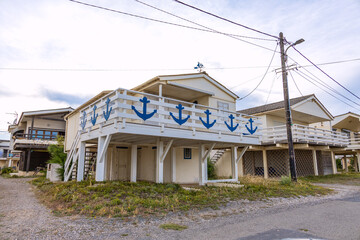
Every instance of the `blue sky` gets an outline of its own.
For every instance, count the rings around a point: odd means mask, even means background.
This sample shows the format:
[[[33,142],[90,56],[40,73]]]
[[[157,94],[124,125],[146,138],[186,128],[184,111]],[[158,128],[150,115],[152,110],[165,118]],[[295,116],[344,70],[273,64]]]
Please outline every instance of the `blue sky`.
[[[160,24],[88,7],[64,0],[42,1],[13,0],[0,2],[0,102],[0,130],[7,130],[7,122],[14,120],[9,113],[60,107],[77,106],[90,97],[101,91],[119,88],[131,88],[157,75],[189,73],[195,72],[194,67],[198,61],[204,65],[207,73],[242,97],[254,89],[265,72],[272,56],[271,52],[225,36]],[[235,21],[277,36],[281,30],[288,41],[294,42],[302,37],[306,41],[296,48],[316,63],[322,63],[349,59],[360,58],[360,2],[356,0],[332,1],[216,1],[185,0],[184,1]],[[223,32],[262,38],[266,37],[184,7],[170,0],[166,1],[144,0],[142,1]],[[253,94],[237,103],[239,109],[250,107],[271,102],[282,100],[281,78],[275,74],[274,69],[280,66],[280,56],[276,54],[269,72],[260,86]],[[83,0],[85,2],[149,17],[186,25],[190,24],[142,5],[132,0],[117,1],[113,0]],[[359,96],[360,60],[346,63],[320,66],[323,70]],[[310,84],[294,72],[295,81],[304,95],[314,93],[331,113],[335,115],[350,111],[359,112]],[[352,100],[360,102],[341,89],[329,79],[310,66],[307,70]],[[289,65],[295,60],[302,65],[309,64],[293,50],[289,48]],[[289,75],[290,97],[301,96]],[[253,42],[274,50],[277,43],[270,41],[255,41]],[[112,71],[78,71],[80,69],[107,69]],[[43,69],[74,69],[75,71],[45,70]]]

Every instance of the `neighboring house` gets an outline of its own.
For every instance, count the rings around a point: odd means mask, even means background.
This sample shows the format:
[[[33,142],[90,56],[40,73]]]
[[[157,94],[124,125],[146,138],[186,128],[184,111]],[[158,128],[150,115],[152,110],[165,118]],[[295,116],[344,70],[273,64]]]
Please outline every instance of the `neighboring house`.
[[[292,127],[292,131],[295,153],[297,176],[333,174],[337,172],[335,155],[349,152],[349,131],[359,131],[360,124],[357,123],[356,128],[352,128],[345,131],[349,125],[346,121],[352,116],[342,115],[334,118],[318,99],[313,94],[301,97],[290,99],[292,119],[293,123]],[[258,117],[263,123],[261,146],[250,146],[238,165],[239,176],[247,174],[268,177],[289,176],[289,163],[284,101],[274,103],[238,111],[240,113],[250,114]],[[230,163],[228,156],[230,151],[225,151],[216,163],[218,176],[227,176],[231,173],[227,170]],[[359,122],[358,114],[355,119]],[[359,145],[356,150],[360,150]]]
[[[359,134],[360,128],[360,115],[350,112],[343,114],[334,117],[330,124],[328,124],[331,129],[337,132],[341,132],[347,135],[349,139],[349,145],[344,149],[336,149],[335,154],[341,156],[343,168],[347,173],[349,164],[349,158],[354,158],[354,164],[352,167],[356,170],[358,170],[360,165],[360,132]]]
[[[232,148],[230,171],[233,171],[232,178],[225,181],[237,181],[237,163],[247,146],[260,144],[260,131],[255,127],[260,126],[258,119],[235,111],[236,101],[239,97],[203,71],[202,73],[161,76],[156,77],[130,90],[120,88],[114,91],[106,91],[102,92],[66,116],[66,135],[65,148],[68,154],[68,158],[65,167],[65,181],[72,179],[82,180],[88,177],[90,169],[95,169],[95,177],[96,181],[113,180],[129,180],[133,182],[140,180],[153,181],[159,183],[167,182],[184,183],[198,183],[202,185],[210,181],[207,177],[207,161],[213,149]],[[250,131],[245,126],[249,126]]]
[[[10,140],[6,140],[0,139],[0,169],[4,168],[5,167],[9,167],[8,160],[7,160],[9,152]]]
[[[65,135],[65,123],[64,116],[73,110],[72,108],[63,108],[59,109],[53,109],[23,112],[20,117],[17,123],[9,126],[8,130],[11,134],[10,145],[11,156],[9,160],[13,162],[17,160],[18,170],[26,172],[36,170],[37,167],[45,167],[50,156],[47,150],[48,146],[56,143],[57,136]]]

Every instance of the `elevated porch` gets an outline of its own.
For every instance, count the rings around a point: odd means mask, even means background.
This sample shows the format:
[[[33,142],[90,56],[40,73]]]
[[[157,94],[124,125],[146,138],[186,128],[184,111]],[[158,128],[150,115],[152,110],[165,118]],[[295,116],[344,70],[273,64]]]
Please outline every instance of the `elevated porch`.
[[[195,178],[201,184],[205,184],[207,180],[207,159],[212,149],[228,147],[234,149],[233,159],[234,171],[239,158],[236,151],[238,147],[260,144],[261,130],[260,121],[255,117],[178,100],[150,94],[122,89],[118,89],[80,110],[80,130],[68,155],[69,157],[66,164],[66,176],[65,181],[69,179],[73,168],[77,161],[77,181],[84,180],[84,162],[86,145],[97,145],[96,176],[97,181],[111,180],[111,173],[115,167],[105,163],[114,156],[109,153],[115,149],[127,149],[128,159],[130,170],[128,174],[131,181],[137,181],[138,170],[137,165],[140,161],[139,153],[145,154],[142,149],[150,149],[146,154],[154,155],[155,169],[155,181],[160,183],[164,182],[164,163],[169,158],[171,177],[171,182],[177,182],[177,175],[179,175],[179,159],[185,160],[178,154],[186,149],[195,149],[196,153],[193,157],[196,161],[196,165],[185,163],[189,166],[183,168],[182,172],[193,171],[194,167],[199,168]],[[141,157],[141,161],[146,162],[146,158]],[[236,173],[231,181],[236,181]],[[116,160],[110,160],[111,164]]]

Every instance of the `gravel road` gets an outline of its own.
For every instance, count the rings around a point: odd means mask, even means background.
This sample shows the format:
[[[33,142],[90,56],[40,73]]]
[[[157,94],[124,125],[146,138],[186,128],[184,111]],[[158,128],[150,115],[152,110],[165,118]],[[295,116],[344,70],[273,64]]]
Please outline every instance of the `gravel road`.
[[[359,221],[360,217],[360,187],[352,186],[331,185],[338,193],[322,197],[280,198],[276,198],[266,201],[242,201],[232,202],[227,206],[217,210],[194,211],[183,214],[170,214],[164,217],[148,219],[130,219],[123,221],[119,219],[99,218],[88,218],[80,216],[64,217],[57,217],[48,209],[38,202],[31,185],[26,182],[30,179],[5,179],[0,176],[0,239],[280,239],[291,236],[296,237],[316,237],[326,239],[340,239],[335,233],[330,233],[326,227],[321,228],[318,226],[327,226],[326,216],[323,220],[323,215],[335,211],[336,206],[342,206],[340,212],[348,214],[344,219],[338,222],[332,218],[329,226],[341,224],[338,228],[351,233],[341,233],[344,239],[360,239]],[[188,226],[188,229],[182,231],[166,230],[160,229],[158,225],[171,222]],[[314,223],[305,219],[317,219]],[[292,213],[299,217],[293,219]],[[344,199],[351,199],[345,202]],[[344,216],[337,216],[341,219]],[[357,221],[353,221],[354,217]]]

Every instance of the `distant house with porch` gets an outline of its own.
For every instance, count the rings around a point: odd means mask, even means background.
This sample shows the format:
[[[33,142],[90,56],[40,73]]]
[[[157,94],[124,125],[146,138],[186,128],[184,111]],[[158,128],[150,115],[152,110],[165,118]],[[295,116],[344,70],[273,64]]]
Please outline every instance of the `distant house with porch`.
[[[9,164],[17,166],[19,171],[34,171],[38,167],[45,167],[50,157],[47,149],[50,144],[55,144],[58,136],[65,136],[65,123],[64,116],[71,112],[74,109],[70,108],[51,109],[35,111],[27,111],[22,113],[16,124],[9,125],[8,130],[11,134],[10,141],[10,149]]]
[[[8,160],[9,150],[10,144],[10,140],[0,139],[0,169],[4,168],[5,167],[9,167]]]
[[[290,99],[291,112],[293,125],[292,126],[292,131],[295,153],[297,176],[318,175],[324,175],[337,173],[335,155],[353,153],[351,154],[359,156],[360,147],[357,133],[360,129],[359,119],[359,115],[349,113],[334,117],[314,95],[309,95]],[[263,128],[262,133],[261,145],[250,146],[239,162],[238,166],[238,170],[240,177],[247,174],[262,176],[266,178],[273,177],[288,176],[290,172],[289,169],[289,163],[287,137],[284,101],[278,102],[238,111],[239,113],[250,114],[256,116],[261,120]],[[228,176],[230,173],[227,167],[230,163],[228,156],[231,151],[226,151],[219,155],[216,164],[217,174],[220,176]]]
[[[238,96],[204,72],[192,74],[157,76],[130,90],[120,88],[116,90],[102,92],[66,116],[66,135],[65,148],[68,154],[65,173],[65,180],[75,179],[81,181],[88,177],[93,169],[96,181],[113,180],[129,180],[133,182],[140,180],[152,181],[159,183],[169,182],[180,183],[196,183],[203,185],[210,181],[207,176],[207,160],[213,150],[231,148],[231,163],[229,168],[233,175],[225,181],[237,181],[237,164],[247,146],[260,144],[261,128],[258,118],[235,111],[236,103]]]

